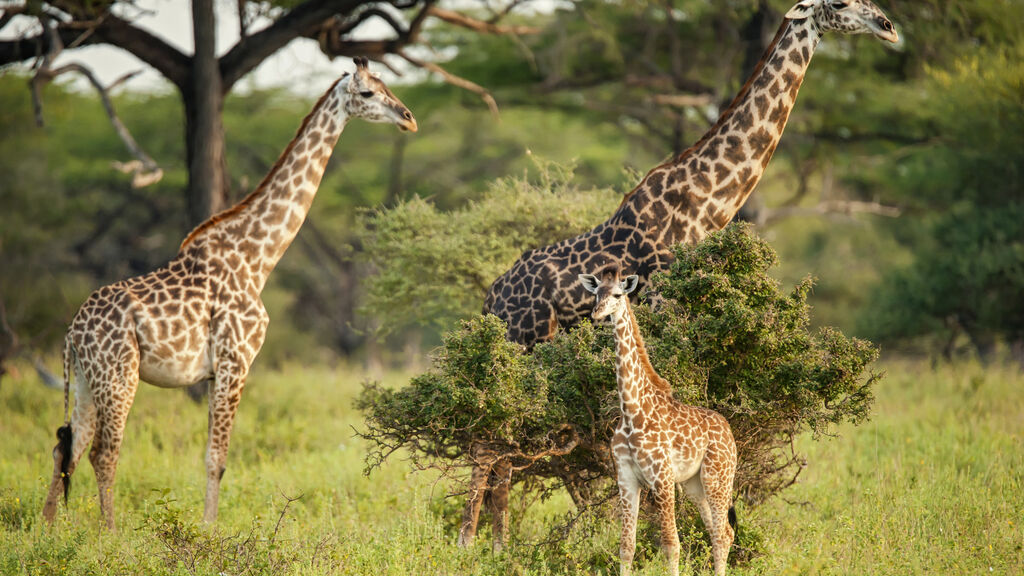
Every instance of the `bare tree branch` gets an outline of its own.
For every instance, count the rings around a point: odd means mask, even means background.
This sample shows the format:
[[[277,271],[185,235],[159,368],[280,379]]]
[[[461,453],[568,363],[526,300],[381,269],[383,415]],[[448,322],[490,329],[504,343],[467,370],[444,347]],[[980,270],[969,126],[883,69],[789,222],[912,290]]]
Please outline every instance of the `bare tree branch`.
[[[821,201],[815,206],[785,206],[773,209],[765,208],[758,224],[765,227],[771,226],[786,218],[802,216],[816,216],[839,215],[852,216],[859,213],[870,214],[893,218],[900,217],[901,209],[895,206],[885,205],[878,202],[871,202],[839,200]]]
[[[405,52],[400,50],[397,54],[415,66],[437,73],[448,83],[477,94],[481,97],[488,106],[492,114],[496,119],[499,115],[498,105],[492,95],[483,87],[473,82],[455,75],[445,70],[435,63],[421,60],[410,56]]]
[[[541,32],[540,28],[529,26],[504,26],[496,24],[496,19],[485,21],[475,19],[464,14],[433,6],[428,9],[429,14],[445,22],[481,33],[500,35],[524,35],[537,34]]]
[[[37,56],[40,52],[47,53],[52,51],[55,38],[59,39],[61,46],[74,47],[82,45],[108,44],[126,50],[155,69],[177,86],[185,86],[190,59],[174,47],[154,35],[110,14],[105,14],[99,19],[87,21],[55,22],[55,37],[45,29],[37,35],[9,40],[0,41],[0,65],[24,61]]]
[[[163,171],[151,157],[143,151],[118,116],[111,101],[108,88],[104,87],[89,68],[79,63],[70,63],[55,69],[51,67],[53,62],[64,48],[55,26],[51,24],[48,17],[40,16],[40,22],[44,28],[44,33],[50,36],[49,51],[37,58],[36,72],[30,82],[34,109],[37,125],[43,126],[41,87],[61,75],[70,72],[76,72],[84,76],[96,90],[107,115],[116,133],[136,160],[124,164],[115,161],[112,166],[123,173],[133,173],[132,187],[139,188],[157,182],[163,177]],[[139,72],[123,75],[113,85],[120,84]]]
[[[349,14],[361,5],[365,4],[365,0],[313,0],[301,4],[278,19],[264,29],[243,38],[227,53],[220,58],[220,65],[223,87],[226,92],[240,79],[270,56],[282,48],[298,36],[309,37],[316,37],[320,27],[338,15]]]
[[[713,103],[713,97],[709,94],[694,95],[684,94],[653,94],[649,99],[655,104],[683,108],[705,106]]]
[[[239,34],[240,38],[245,38],[248,34],[249,21],[246,12],[246,0],[237,0],[236,4],[238,13],[239,25]]]
[[[77,72],[87,78],[90,83],[97,91],[106,113],[117,134],[131,154],[136,160],[126,163],[114,162],[113,167],[124,173],[133,173],[132,186],[137,189],[159,181],[163,174],[162,170],[152,158],[146,153],[141,148],[117,115],[109,96],[109,90],[102,85],[90,69],[78,63],[70,63],[46,73],[49,81],[62,74],[69,72]],[[123,82],[126,77],[122,77],[117,83]],[[134,72],[129,77],[139,72]]]
[[[362,11],[353,19],[337,28],[338,36],[350,33],[371,18],[375,17],[385,21],[399,36],[405,34],[405,27],[396,21],[393,15],[376,7],[372,7]]]
[[[321,26],[317,32],[316,38],[323,52],[331,57],[340,56],[365,56],[386,64],[382,58],[385,55],[398,53],[407,46],[418,42],[421,30],[429,9],[436,0],[425,0],[423,7],[406,29],[391,15],[373,8],[364,11],[351,23],[335,18]],[[396,33],[396,37],[390,39],[366,41],[352,40],[344,36],[371,16],[378,16],[387,22]]]
[[[12,6],[5,9],[0,17],[0,31],[11,22],[15,16],[19,15],[25,12],[26,6]]]

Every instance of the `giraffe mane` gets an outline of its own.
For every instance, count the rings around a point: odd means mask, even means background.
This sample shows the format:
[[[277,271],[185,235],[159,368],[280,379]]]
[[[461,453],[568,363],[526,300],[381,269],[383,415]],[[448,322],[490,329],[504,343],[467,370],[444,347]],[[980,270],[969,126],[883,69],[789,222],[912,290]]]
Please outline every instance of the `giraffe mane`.
[[[303,120],[294,137],[288,144],[275,163],[254,190],[236,204],[212,216],[195,227],[182,242],[178,250],[179,255],[201,234],[220,223],[236,215],[246,206],[251,203],[256,196],[265,189],[273,175],[275,175],[290,153],[295,145],[298,134],[301,134],[329,96],[333,93],[338,83],[350,74],[346,73],[336,80],[331,86],[319,99],[316,104]]]
[[[619,206],[620,209],[635,194],[645,187],[648,177],[663,167],[680,162],[690,155],[714,135],[719,129],[733,114],[736,108],[749,91],[752,84],[767,64],[768,59],[771,55],[775,46],[791,25],[791,21],[787,19],[783,22],[772,41],[765,49],[760,59],[744,84],[725,110],[721,113],[713,126],[708,129],[700,139],[677,156],[660,164],[648,172],[638,185],[624,196]]]
[[[632,308],[627,299],[628,320],[631,322],[633,331],[636,339],[636,352],[642,370],[653,387],[661,391],[671,395],[673,391],[667,380],[660,376],[654,368],[650,361],[645,342],[637,324]]]

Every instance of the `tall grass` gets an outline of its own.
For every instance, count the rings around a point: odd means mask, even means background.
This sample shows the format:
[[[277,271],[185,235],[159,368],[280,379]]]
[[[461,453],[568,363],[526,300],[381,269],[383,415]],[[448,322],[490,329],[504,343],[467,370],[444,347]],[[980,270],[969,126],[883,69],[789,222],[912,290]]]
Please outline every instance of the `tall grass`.
[[[414,472],[398,457],[367,477],[362,474],[365,446],[352,435],[362,419],[350,406],[363,378],[354,370],[291,366],[277,373],[256,367],[245,392],[234,431],[216,529],[200,524],[204,486],[205,408],[192,404],[183,393],[141,385],[128,424],[114,492],[119,532],[102,531],[92,467],[82,459],[69,500],[52,529],[42,522],[40,513],[52,466],[53,432],[63,419],[61,394],[44,388],[23,366],[21,377],[4,379],[0,392],[0,574],[581,574],[617,572],[617,525],[610,521],[588,540],[555,547],[534,547],[569,507],[566,499],[555,498],[513,516],[515,541],[501,556],[491,554],[485,530],[477,546],[466,551],[454,547],[461,499],[445,497],[451,485],[431,473]],[[741,506],[741,525],[762,533],[764,553],[732,574],[1024,574],[1024,379],[1016,369],[962,364],[933,368],[923,364],[894,361],[884,366],[890,374],[879,385],[873,419],[859,427],[842,427],[837,438],[798,440],[810,463],[797,484],[778,499],[752,511]],[[656,553],[638,565],[638,574],[663,574],[664,568]],[[709,571],[704,557],[683,560],[699,572]],[[389,374],[385,384],[400,386],[409,375]]]

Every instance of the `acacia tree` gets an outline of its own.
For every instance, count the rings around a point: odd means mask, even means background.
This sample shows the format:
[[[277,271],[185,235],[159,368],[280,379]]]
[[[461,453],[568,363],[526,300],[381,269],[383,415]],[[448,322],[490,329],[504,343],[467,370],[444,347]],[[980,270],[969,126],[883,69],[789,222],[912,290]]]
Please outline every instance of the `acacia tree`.
[[[493,108],[496,104],[484,88],[450,73],[435,63],[418,58],[407,50],[413,45],[426,43],[423,32],[429,18],[484,34],[520,34],[533,29],[498,25],[499,20],[528,0],[513,0],[497,11],[481,1],[480,10],[491,12],[486,21],[436,6],[438,0],[395,0],[380,2],[372,0],[238,1],[240,40],[220,57],[216,57],[216,19],[213,0],[192,0],[195,53],[185,54],[155,34],[137,25],[129,15],[135,3],[130,0],[56,0],[47,2],[22,2],[5,8],[0,17],[0,31],[18,19],[33,19],[36,25],[17,38],[0,42],[0,66],[35,60],[36,79],[47,79],[67,71],[77,71],[89,76],[96,88],[103,89],[82,65],[53,69],[50,65],[59,51],[104,44],[125,50],[156,70],[175,86],[183,102],[188,180],[186,194],[190,226],[198,223],[228,204],[229,188],[224,152],[224,135],[221,119],[225,98],[239,80],[293,40],[301,38],[314,39],[327,56],[363,56],[382,62],[384,57],[392,54],[410,65],[434,72],[449,82],[479,94]],[[372,21],[387,23],[387,31],[367,39],[365,24]],[[254,22],[269,20],[269,24],[255,31]]]
[[[813,283],[810,276],[788,291],[768,273],[778,262],[775,251],[746,224],[734,223],[695,245],[675,245],[673,265],[651,279],[663,300],[655,310],[645,302],[634,307],[652,365],[672,385],[675,397],[685,403],[713,408],[728,419],[738,442],[739,460],[735,490],[752,507],[794,484],[806,461],[793,442],[801,434],[828,435],[842,422],[860,423],[869,415],[873,387],[882,375],[870,369],[879,352],[870,342],[847,337],[833,328],[811,329],[808,299]],[[616,387],[614,341],[608,326],[593,326],[588,320],[523,354],[518,345],[506,341],[507,325],[492,314],[465,320],[458,329],[447,332],[428,370],[397,391],[368,383],[356,403],[366,416],[364,437],[372,442],[366,459],[368,472],[404,447],[413,466],[434,468],[456,475],[463,466],[503,458],[512,464],[512,483],[523,483],[524,492],[565,487],[580,511],[608,501],[614,491],[614,465],[608,446],[620,412]]]

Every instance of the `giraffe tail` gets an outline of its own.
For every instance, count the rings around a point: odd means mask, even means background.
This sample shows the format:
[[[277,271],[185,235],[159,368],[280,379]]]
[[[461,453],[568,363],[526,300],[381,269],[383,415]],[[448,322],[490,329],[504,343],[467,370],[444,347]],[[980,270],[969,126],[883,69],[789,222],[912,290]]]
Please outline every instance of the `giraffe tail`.
[[[73,435],[70,418],[69,392],[72,373],[72,365],[74,352],[70,335],[65,338],[63,365],[64,393],[65,424],[57,429],[58,443],[54,451],[60,455],[60,469],[63,486],[65,506],[67,503],[71,480],[69,469],[72,456],[72,445]]]
[[[728,511],[728,521],[730,525],[733,529],[735,531],[738,525],[736,512],[735,511],[735,507],[732,505]]]
[[[60,454],[60,469],[63,486],[64,500],[66,506],[67,504],[71,481],[71,476],[69,472],[69,467],[71,459],[72,441],[72,430],[70,424],[65,424],[57,429],[58,444],[54,450]]]

